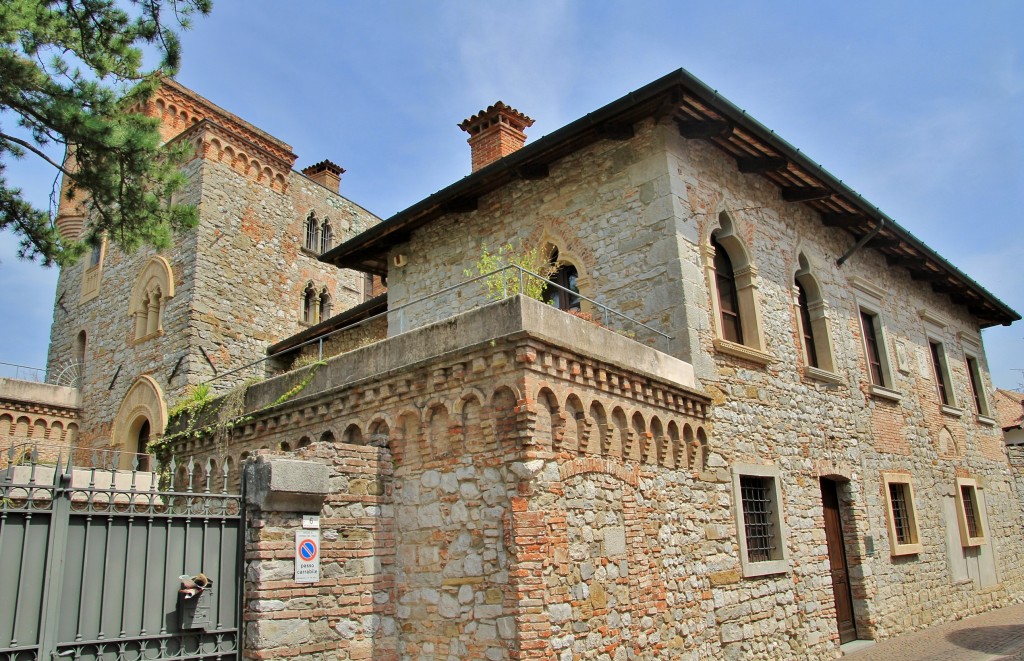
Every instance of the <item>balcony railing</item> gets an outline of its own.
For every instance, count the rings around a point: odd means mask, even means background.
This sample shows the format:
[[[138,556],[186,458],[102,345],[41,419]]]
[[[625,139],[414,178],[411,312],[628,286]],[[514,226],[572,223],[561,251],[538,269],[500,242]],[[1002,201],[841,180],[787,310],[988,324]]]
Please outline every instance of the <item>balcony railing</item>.
[[[42,383],[46,381],[46,369],[4,362],[0,362],[0,377],[11,378],[24,381],[38,382]]]
[[[612,308],[602,302],[580,294],[519,266],[510,265],[438,290],[394,307],[390,306],[388,310],[279,352],[217,375],[203,382],[213,390],[229,382],[224,380],[232,376],[231,384],[237,381],[239,375],[265,376],[256,369],[268,361],[312,345],[317,346],[317,359],[324,359],[324,341],[336,334],[347,333],[385,317],[389,325],[390,335],[399,334],[526,291],[558,290],[571,299],[580,301],[582,310],[568,313],[664,352],[668,352],[672,336]]]

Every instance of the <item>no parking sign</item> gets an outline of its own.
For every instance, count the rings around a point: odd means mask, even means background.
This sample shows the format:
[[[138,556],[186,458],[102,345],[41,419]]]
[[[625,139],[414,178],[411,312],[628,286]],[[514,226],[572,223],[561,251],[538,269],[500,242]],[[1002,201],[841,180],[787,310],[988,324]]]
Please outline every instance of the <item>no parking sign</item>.
[[[300,583],[314,583],[320,580],[320,543],[319,530],[302,530],[296,531],[295,554],[295,582]]]

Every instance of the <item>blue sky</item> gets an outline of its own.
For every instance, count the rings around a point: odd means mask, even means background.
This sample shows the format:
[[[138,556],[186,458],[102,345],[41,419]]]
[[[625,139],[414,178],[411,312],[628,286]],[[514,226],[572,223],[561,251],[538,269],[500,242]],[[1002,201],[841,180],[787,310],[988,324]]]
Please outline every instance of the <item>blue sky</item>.
[[[533,140],[674,69],[686,68],[836,175],[1016,310],[1024,311],[1021,274],[1024,153],[1024,3],[1008,0],[921,2],[723,2],[634,1],[394,2],[215,0],[213,13],[185,34],[181,82],[292,145],[299,169],[327,157],[346,168],[341,193],[385,218],[469,173],[469,150],[456,123],[499,99],[537,119],[529,134]],[[57,271],[17,260],[12,236],[0,236],[0,361],[44,366]],[[1024,384],[1024,324],[985,330],[984,337],[995,384],[1008,389]],[[28,159],[9,165],[8,178],[45,207],[54,173]]]

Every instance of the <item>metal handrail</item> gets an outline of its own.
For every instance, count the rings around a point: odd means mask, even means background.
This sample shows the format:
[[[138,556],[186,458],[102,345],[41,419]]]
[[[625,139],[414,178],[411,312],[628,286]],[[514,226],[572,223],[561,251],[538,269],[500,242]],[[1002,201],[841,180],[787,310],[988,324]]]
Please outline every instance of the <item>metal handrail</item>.
[[[313,344],[319,344],[318,358],[323,359],[323,340],[337,333],[347,332],[383,317],[397,316],[399,333],[405,332],[404,321],[404,311],[410,307],[492,277],[509,270],[518,271],[518,291],[511,294],[523,293],[527,277],[532,277],[544,282],[546,287],[553,287],[566,293],[577,299],[584,300],[602,310],[603,316],[602,324],[608,326],[609,314],[649,331],[670,343],[673,337],[649,325],[634,319],[596,300],[573,291],[523,267],[516,265],[508,265],[435,291],[354,323],[332,331],[228,371],[214,376],[201,383],[208,384],[226,377],[249,369],[257,365]],[[509,296],[508,282],[503,276],[502,281],[504,299]]]
[[[47,370],[43,368],[28,366],[0,361],[0,367],[5,368],[15,368],[15,376],[10,378],[39,382],[45,382]],[[26,370],[32,372],[35,376],[32,378],[23,378],[19,376],[20,370]],[[41,372],[42,378],[38,377]]]

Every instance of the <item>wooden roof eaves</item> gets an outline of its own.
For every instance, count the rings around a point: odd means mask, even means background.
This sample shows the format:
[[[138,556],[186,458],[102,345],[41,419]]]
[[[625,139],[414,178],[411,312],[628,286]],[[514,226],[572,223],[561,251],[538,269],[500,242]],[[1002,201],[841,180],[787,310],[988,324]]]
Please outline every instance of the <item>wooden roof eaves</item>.
[[[841,204],[845,208],[866,218],[864,225],[846,230],[855,236],[863,236],[880,224],[885,226],[894,236],[946,272],[967,291],[981,299],[994,314],[983,320],[983,326],[1013,323],[1021,316],[821,166],[685,70],[679,69],[567,125],[445,188],[322,255],[320,260],[341,267],[359,268],[369,266],[371,254],[380,252],[381,244],[393,245],[396,232],[410,232],[444,213],[444,202],[466,195],[481,196],[516,178],[516,171],[525,164],[533,162],[549,163],[601,138],[597,126],[614,122],[637,121],[662,109],[666,95],[678,95],[679,100],[673,113],[678,119],[681,110],[692,120],[723,120],[743,134],[754,139],[763,153],[780,155],[788,160],[785,179],[801,183],[807,188],[823,188],[832,192],[829,198],[804,202],[819,211]],[[734,156],[733,135],[710,139],[717,147]]]

